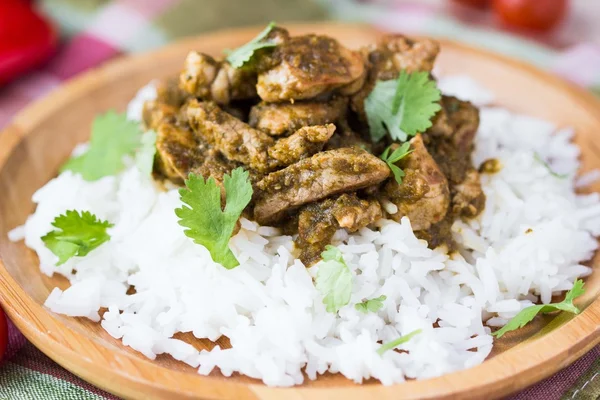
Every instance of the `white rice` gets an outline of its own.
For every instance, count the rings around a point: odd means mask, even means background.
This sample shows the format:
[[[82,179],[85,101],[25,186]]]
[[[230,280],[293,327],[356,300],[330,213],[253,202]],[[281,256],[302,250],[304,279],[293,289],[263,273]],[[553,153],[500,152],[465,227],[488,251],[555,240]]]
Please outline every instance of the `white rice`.
[[[242,265],[230,271],[212,262],[208,251],[185,237],[173,210],[181,204],[176,190],[161,192],[133,166],[118,176],[89,183],[66,171],[36,192],[32,199],[38,207],[23,226],[10,233],[11,240],[23,239],[38,254],[42,273],[65,275],[72,283],[66,291],[55,288],[45,303],[53,312],[99,320],[108,333],[151,359],[164,352],[198,369],[200,374],[209,374],[216,367],[227,377],[235,371],[274,386],[292,386],[327,372],[339,373],[356,382],[373,377],[387,385],[410,378],[429,378],[482,363],[494,345],[489,326],[500,326],[533,301],[549,302],[552,295],[571,288],[573,280],[592,271],[581,263],[591,258],[598,245],[594,237],[600,234],[600,203],[598,194],[579,196],[574,192],[579,150],[571,141],[571,130],[558,130],[551,123],[487,106],[494,97],[469,78],[441,78],[441,87],[483,106],[474,159],[476,166],[488,158],[497,158],[503,167],[500,172],[482,177],[487,203],[482,216],[467,223],[458,221],[452,229],[463,250],[450,256],[442,249],[432,250],[414,236],[409,220],[379,222],[376,229],[364,229],[352,236],[340,230],[335,240],[354,276],[352,300],[335,315],[327,312],[312,281],[318,265],[308,270],[292,255],[293,239],[274,230],[243,219],[241,231],[231,240],[231,247]],[[52,229],[53,218],[69,209],[88,210],[114,223],[110,241],[81,259],[77,257],[56,268],[57,257],[46,248],[40,238]],[[224,335],[229,338],[233,348],[199,352],[190,345],[171,337],[177,332],[192,332],[196,337],[214,340]],[[381,344],[418,329],[423,332],[399,347],[408,352],[375,353]],[[387,295],[383,308],[377,313],[364,314],[353,308],[357,301]],[[141,102],[155,95],[152,86],[142,89],[128,111],[131,119],[140,119]],[[553,169],[569,176],[560,180],[534,157],[535,153],[550,161]],[[128,286],[135,285],[136,294],[126,295]],[[101,317],[98,310],[108,308]]]

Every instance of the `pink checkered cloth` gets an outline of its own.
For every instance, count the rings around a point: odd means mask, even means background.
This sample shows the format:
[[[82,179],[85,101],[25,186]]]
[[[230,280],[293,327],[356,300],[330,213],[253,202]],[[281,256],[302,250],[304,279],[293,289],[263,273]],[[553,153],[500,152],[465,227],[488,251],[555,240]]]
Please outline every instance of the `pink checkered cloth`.
[[[41,2],[42,8],[65,28],[66,40],[57,55],[44,67],[0,90],[0,128],[6,125],[13,115],[33,100],[47,94],[67,79],[123,53],[145,50],[163,45],[178,37],[233,24],[260,24],[270,20],[313,19],[322,16],[321,9],[305,0],[287,0],[275,6],[273,0],[214,0],[213,7],[224,12],[222,21],[206,12],[207,2],[194,0],[46,0]],[[406,33],[448,37],[509,54],[554,71],[567,79],[594,90],[600,90],[600,0],[575,0],[572,18],[552,35],[524,39],[490,27],[489,15],[448,6],[445,0],[400,1],[380,0],[367,1],[337,0],[329,1],[321,0],[333,18],[369,22],[389,30],[401,30]],[[14,327],[10,324],[8,355],[0,370],[0,399],[110,399],[114,397],[84,382],[60,367],[32,346]],[[514,396],[514,400],[537,399],[597,399],[600,393],[600,347],[596,347],[577,362],[550,378]],[[232,8],[245,17],[232,22],[228,11]]]

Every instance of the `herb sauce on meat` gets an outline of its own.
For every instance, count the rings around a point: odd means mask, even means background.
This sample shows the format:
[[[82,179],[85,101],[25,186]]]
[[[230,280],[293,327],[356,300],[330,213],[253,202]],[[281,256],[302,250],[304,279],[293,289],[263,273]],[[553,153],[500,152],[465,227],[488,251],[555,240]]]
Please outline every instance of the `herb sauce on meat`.
[[[348,49],[333,38],[312,34],[293,37],[283,28],[275,27],[266,37],[270,45],[257,49],[245,65],[236,69],[228,61],[194,51],[189,54],[179,77],[160,84],[157,98],[144,104],[144,126],[157,132],[155,177],[181,185],[190,172],[214,179],[221,186],[224,175],[241,166],[248,171],[254,194],[244,214],[260,223],[278,226],[297,237],[298,256],[308,266],[315,262],[338,229],[354,232],[383,218],[399,219],[407,216],[420,237],[427,239],[431,248],[443,244],[453,247],[450,227],[456,219],[476,217],[482,211],[485,201],[478,172],[471,160],[474,139],[479,123],[479,110],[470,103],[442,95],[439,110],[431,120],[430,128],[409,138],[410,152],[397,161],[384,161],[378,156],[388,144],[390,153],[401,146],[387,138],[380,142],[372,142],[363,104],[377,82],[397,79],[402,71],[431,73],[439,48],[438,43],[425,39],[412,39],[399,35],[386,35],[377,44],[357,50]]]

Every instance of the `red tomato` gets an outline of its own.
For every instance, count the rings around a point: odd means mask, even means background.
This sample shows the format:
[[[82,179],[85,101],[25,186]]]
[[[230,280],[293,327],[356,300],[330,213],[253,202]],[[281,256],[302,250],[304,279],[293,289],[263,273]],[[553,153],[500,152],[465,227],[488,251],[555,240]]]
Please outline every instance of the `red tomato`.
[[[490,0],[453,0],[454,2],[462,4],[468,6],[479,8],[486,8],[490,5]]]
[[[6,318],[3,311],[2,312],[2,308],[0,308],[0,360],[2,359],[6,351],[8,339],[8,327]]]
[[[22,73],[48,59],[53,53],[57,44],[57,37],[56,33],[49,23],[33,10],[31,6],[25,1],[9,0],[11,1],[2,0],[0,4],[0,86]]]
[[[569,0],[493,0],[493,8],[495,12],[503,22],[509,25],[521,28],[540,30],[547,30],[557,25],[563,19],[567,12]]]

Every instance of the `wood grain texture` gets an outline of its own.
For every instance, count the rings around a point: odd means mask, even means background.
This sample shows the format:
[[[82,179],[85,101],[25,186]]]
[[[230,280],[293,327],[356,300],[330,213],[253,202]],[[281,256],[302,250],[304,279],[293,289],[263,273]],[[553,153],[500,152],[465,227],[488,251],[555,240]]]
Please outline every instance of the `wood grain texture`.
[[[156,52],[118,60],[72,81],[22,112],[0,136],[0,299],[7,313],[29,340],[58,363],[88,381],[110,392],[126,398],[161,399],[189,398],[232,399],[370,399],[499,398],[542,379],[573,362],[600,341],[600,273],[596,272],[587,280],[588,291],[579,304],[587,309],[579,316],[563,315],[540,318],[528,328],[505,336],[497,342],[492,356],[480,366],[433,379],[385,387],[375,382],[356,385],[339,376],[329,375],[294,389],[269,388],[254,380],[238,376],[226,378],[217,373],[207,377],[197,375],[194,369],[163,355],[152,361],[123,346],[94,323],[80,318],[69,318],[51,313],[42,304],[53,287],[69,285],[64,278],[43,276],[39,271],[37,257],[21,243],[10,243],[5,236],[9,230],[21,224],[33,209],[30,199],[34,191],[53,177],[76,143],[87,140],[91,121],[96,114],[112,108],[123,110],[137,89],[152,79],[169,76],[179,71],[190,48],[218,55],[224,48],[232,48],[254,36],[258,30],[254,28],[215,33],[178,42]],[[442,41],[442,51],[437,64],[443,74],[468,74],[495,92],[499,104],[514,110],[548,119],[560,126],[573,126],[577,133],[576,140],[582,150],[583,171],[600,167],[600,148],[597,144],[600,133],[600,104],[593,96],[529,65],[455,43]],[[375,41],[379,33],[365,26],[336,24],[292,25],[292,33],[321,32],[336,37],[349,47],[356,47]],[[195,339],[189,335],[180,336],[200,349],[213,347],[212,343]],[[591,264],[598,267],[600,258],[596,257]]]

